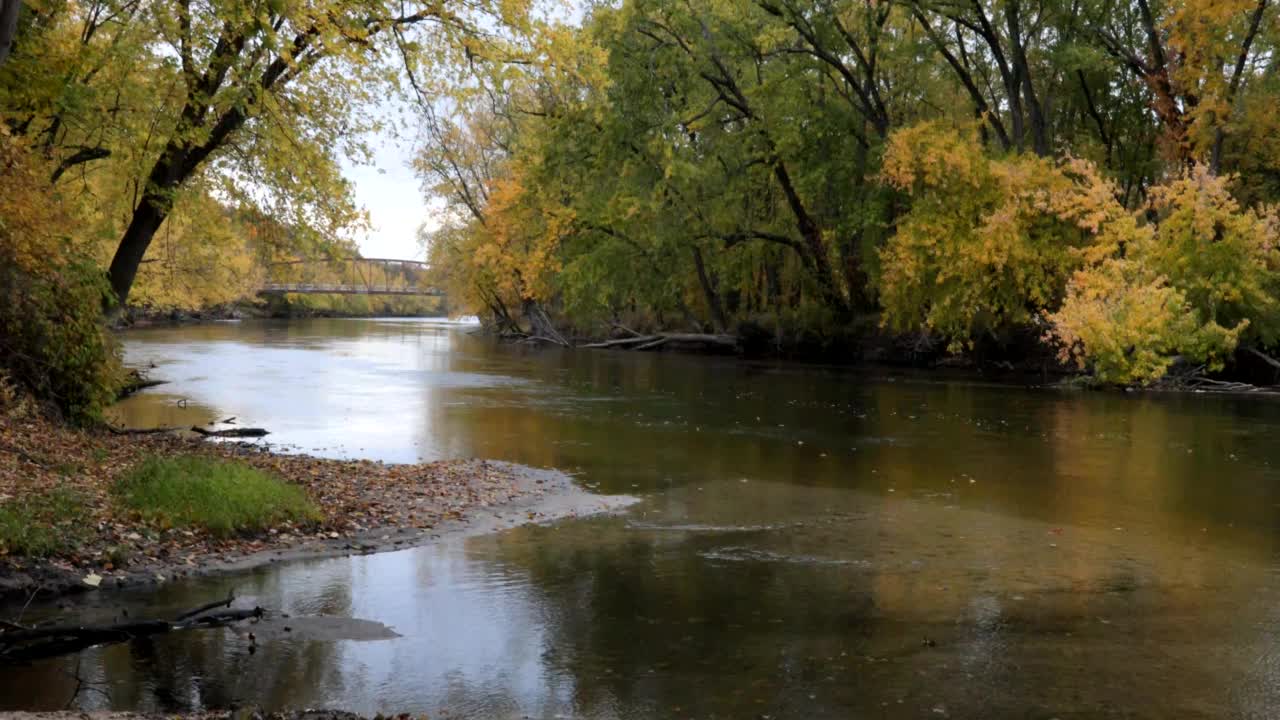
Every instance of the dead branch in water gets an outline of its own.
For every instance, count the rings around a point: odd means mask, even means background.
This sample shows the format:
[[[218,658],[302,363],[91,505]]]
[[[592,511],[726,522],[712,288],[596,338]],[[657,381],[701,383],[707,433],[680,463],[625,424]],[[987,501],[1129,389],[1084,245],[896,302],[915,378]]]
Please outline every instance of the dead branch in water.
[[[113,434],[118,435],[144,435],[164,433],[182,431],[184,427],[168,427],[146,428],[121,428],[109,425],[103,425],[107,430]]]
[[[615,348],[628,348],[641,351],[655,349],[668,343],[706,345],[731,349],[737,347],[737,340],[733,335],[692,333],[659,333],[611,340],[582,345],[581,347],[598,349]]]
[[[1185,387],[1189,389],[1197,389],[1210,388],[1216,391],[1225,392],[1259,392],[1265,389],[1249,383],[1216,380],[1202,376],[1191,376],[1184,381]]]
[[[133,369],[128,372],[124,383],[117,392],[116,400],[120,400],[128,397],[144,389],[166,384],[169,381],[149,379],[145,376],[141,370]]]
[[[581,347],[586,348],[600,349],[605,348],[620,347],[643,344],[657,339],[660,336],[654,335],[639,336],[592,343],[582,345]]]
[[[1277,360],[1253,347],[1244,347],[1243,350],[1258,358],[1275,369],[1280,370],[1280,361]]]
[[[248,438],[261,437],[271,434],[266,429],[260,428],[237,428],[222,430],[210,430],[196,426],[192,426],[189,430],[205,437],[232,438]]]
[[[142,637],[179,631],[227,626],[237,622],[262,618],[265,612],[262,608],[213,610],[222,607],[228,608],[234,599],[230,597],[192,609],[180,614],[173,619],[153,619],[95,625],[59,625],[43,627],[27,627],[7,622],[0,634],[0,663],[19,663],[73,653],[97,645],[125,642]]]

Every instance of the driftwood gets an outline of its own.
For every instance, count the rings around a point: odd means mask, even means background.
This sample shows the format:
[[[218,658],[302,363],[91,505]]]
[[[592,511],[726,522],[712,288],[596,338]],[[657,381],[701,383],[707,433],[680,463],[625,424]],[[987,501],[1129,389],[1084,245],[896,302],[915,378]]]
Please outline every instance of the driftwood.
[[[1268,355],[1253,347],[1245,347],[1242,349],[1251,354],[1277,370],[1280,370],[1280,362]]]
[[[208,437],[231,438],[247,438],[262,437],[271,433],[263,428],[237,428],[222,430],[210,430],[196,426],[192,426],[190,430],[202,436]]]
[[[626,348],[644,351],[657,348],[668,343],[708,345],[732,349],[737,347],[737,340],[733,335],[717,334],[685,333],[656,333],[658,334],[642,335],[587,344],[580,346],[586,348]]]
[[[104,424],[105,429],[116,435],[144,435],[164,433],[182,431],[182,427],[132,428],[121,428]]]
[[[538,302],[526,300],[524,304],[524,313],[531,326],[530,336],[538,339],[565,347],[572,347],[571,343],[557,330],[546,312]]]
[[[221,627],[242,621],[261,619],[265,611],[259,607],[251,609],[228,609],[234,598],[228,597],[185,612],[172,619],[151,619],[99,625],[58,625],[39,627],[27,627],[7,622],[0,626],[0,663],[20,663],[72,653],[98,645],[124,642],[147,636],[194,629]]]
[[[117,400],[123,399],[141,390],[148,388],[166,384],[167,381],[149,379],[144,376],[141,371],[135,369],[128,372],[125,382],[119,390],[116,397]]]

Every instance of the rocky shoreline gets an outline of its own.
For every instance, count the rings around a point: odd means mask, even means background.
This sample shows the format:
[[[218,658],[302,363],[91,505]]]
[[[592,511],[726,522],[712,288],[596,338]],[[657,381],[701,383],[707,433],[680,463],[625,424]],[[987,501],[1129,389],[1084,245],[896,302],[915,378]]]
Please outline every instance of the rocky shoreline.
[[[69,593],[171,582],[185,577],[241,571],[271,563],[300,559],[372,553],[427,544],[447,535],[491,532],[527,523],[616,510],[634,501],[628,497],[594,495],[579,488],[563,473],[495,461],[465,460],[401,465],[359,460],[333,460],[273,452],[268,445],[211,442],[179,434],[119,435],[100,429],[75,429],[36,415],[24,418],[0,417],[0,504],[53,487],[69,489],[84,497],[86,517],[75,519],[88,536],[72,548],[49,557],[35,558],[0,554],[0,600],[47,599]],[[114,480],[144,457],[170,454],[198,454],[237,459],[300,486],[324,511],[324,519],[303,525],[284,524],[259,532],[220,538],[193,528],[163,528],[130,516],[111,501],[109,489]]]

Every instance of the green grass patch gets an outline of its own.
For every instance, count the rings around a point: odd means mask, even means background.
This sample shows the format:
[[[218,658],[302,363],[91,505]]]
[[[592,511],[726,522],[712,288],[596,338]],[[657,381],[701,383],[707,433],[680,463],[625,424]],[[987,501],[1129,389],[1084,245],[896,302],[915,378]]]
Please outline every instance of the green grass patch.
[[[30,496],[0,504],[0,554],[38,558],[69,552],[86,540],[88,532],[85,518],[87,514],[85,500],[79,495],[69,490],[57,489],[48,492]]]
[[[242,463],[195,456],[149,457],[120,479],[113,489],[119,503],[143,516],[144,520],[166,527],[200,527],[220,536],[263,530],[286,521],[301,522],[320,520],[321,512],[309,499],[303,489]]]

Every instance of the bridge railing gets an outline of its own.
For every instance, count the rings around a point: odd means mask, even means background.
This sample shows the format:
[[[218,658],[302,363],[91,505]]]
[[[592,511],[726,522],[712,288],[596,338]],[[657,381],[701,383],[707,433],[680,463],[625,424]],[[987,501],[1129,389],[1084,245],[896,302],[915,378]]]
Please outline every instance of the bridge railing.
[[[443,292],[433,288],[403,287],[374,287],[336,284],[316,283],[267,283],[258,291],[262,294],[342,294],[444,296]]]
[[[324,258],[320,259],[298,259],[272,263],[271,267],[294,268],[306,266],[324,266],[338,270],[339,279],[323,282],[294,278],[285,281],[264,283],[259,294],[342,294],[444,296],[443,291],[418,285],[422,274],[430,266],[421,261],[378,258]],[[296,275],[293,271],[286,275]]]

